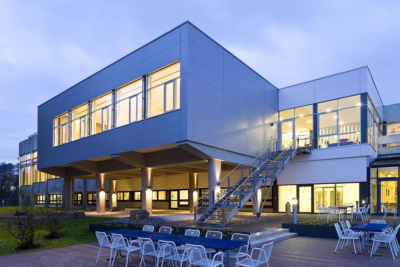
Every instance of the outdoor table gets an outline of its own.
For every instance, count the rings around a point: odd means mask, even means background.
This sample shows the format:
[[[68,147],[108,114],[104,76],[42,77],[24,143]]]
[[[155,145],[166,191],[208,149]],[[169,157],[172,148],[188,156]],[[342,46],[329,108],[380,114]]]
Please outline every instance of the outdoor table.
[[[386,224],[380,224],[366,223],[362,223],[351,227],[350,229],[354,231],[360,231],[364,232],[364,247],[363,251],[357,253],[361,254],[365,252],[366,248],[368,249],[369,244],[369,236],[370,232],[381,232],[388,226],[390,225]],[[375,253],[372,255],[376,255],[380,256],[382,254],[377,254]],[[368,252],[369,253],[370,253],[369,249]]]
[[[329,208],[333,209],[344,210],[344,213],[342,213],[346,216],[346,220],[348,219],[347,217],[348,213],[347,212],[348,208],[352,208],[355,207],[351,205],[347,205],[345,206],[329,206]],[[337,215],[338,219],[339,222],[339,215]]]
[[[217,239],[201,237],[195,237],[182,235],[170,234],[166,234],[155,232],[145,232],[140,230],[122,229],[120,230],[114,230],[106,231],[107,235],[112,233],[116,234],[120,234],[125,237],[130,238],[136,238],[140,237],[145,238],[149,238],[155,241],[163,240],[164,241],[171,241],[177,244],[190,244],[201,245],[205,247],[212,248],[217,250],[221,250],[225,252],[225,266],[229,266],[229,251],[248,244],[244,241],[238,241],[223,239]]]

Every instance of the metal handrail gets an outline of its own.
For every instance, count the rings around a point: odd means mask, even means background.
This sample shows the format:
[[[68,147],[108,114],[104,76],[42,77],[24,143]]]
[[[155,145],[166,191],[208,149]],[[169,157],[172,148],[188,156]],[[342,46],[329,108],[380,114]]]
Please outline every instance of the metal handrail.
[[[249,177],[244,181],[243,182],[236,190],[231,193],[231,196],[235,194],[237,192],[235,191],[240,191],[243,186],[248,183],[249,180],[258,172],[261,167],[265,165],[266,162],[271,161],[268,159],[266,159]],[[293,140],[285,149],[280,154],[273,162],[274,162],[274,168],[272,169],[275,169],[275,165],[286,152],[293,149],[291,147],[293,146],[294,142],[298,141],[301,139],[298,137],[294,139]],[[229,196],[221,205],[224,205],[230,198]],[[302,140],[304,139],[308,139],[312,140],[312,138],[302,138]],[[298,146],[297,146],[295,150],[299,149],[298,148]]]

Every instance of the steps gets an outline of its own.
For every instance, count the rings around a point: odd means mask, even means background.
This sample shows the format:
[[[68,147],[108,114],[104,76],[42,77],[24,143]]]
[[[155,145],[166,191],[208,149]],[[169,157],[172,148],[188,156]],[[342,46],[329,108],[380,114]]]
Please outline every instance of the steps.
[[[265,244],[272,242],[276,243],[282,241],[298,236],[298,234],[296,233],[292,233],[287,229],[279,228],[277,229],[273,229],[261,232],[254,233],[250,234],[250,249],[257,247],[260,247]]]

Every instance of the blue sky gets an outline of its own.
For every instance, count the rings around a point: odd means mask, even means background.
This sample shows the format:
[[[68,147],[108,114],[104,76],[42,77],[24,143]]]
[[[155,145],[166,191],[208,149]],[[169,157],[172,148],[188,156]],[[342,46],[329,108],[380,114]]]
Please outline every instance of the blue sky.
[[[327,1],[316,0],[292,1],[241,1],[233,0],[205,1],[188,0],[150,1],[119,0],[109,1],[94,0],[76,1],[0,0],[0,117],[2,121],[0,128],[0,161],[17,162],[18,143],[37,130],[37,106],[109,64],[187,20],[194,24],[279,88],[367,65],[371,71],[385,105],[400,102],[400,1],[343,0]]]

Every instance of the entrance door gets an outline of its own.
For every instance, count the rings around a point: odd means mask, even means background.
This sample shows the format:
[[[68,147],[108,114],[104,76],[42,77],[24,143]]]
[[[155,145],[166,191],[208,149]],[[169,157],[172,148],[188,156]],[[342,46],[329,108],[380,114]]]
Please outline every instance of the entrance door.
[[[388,181],[384,181],[381,179],[379,188],[380,190],[380,213],[384,213],[382,206],[384,203],[385,207],[392,206],[396,208],[396,210],[398,210],[397,205],[398,207],[398,186],[397,188],[398,183],[397,180]]]
[[[311,194],[312,190],[311,186],[299,186],[299,190],[298,194],[299,198],[299,212],[312,212],[312,198]]]
[[[293,133],[294,127],[294,120],[288,120],[286,121],[281,123],[281,134],[282,150],[286,149],[292,142],[294,137],[293,138],[294,131]]]
[[[178,191],[170,191],[170,208],[173,209],[177,209],[178,207]]]

